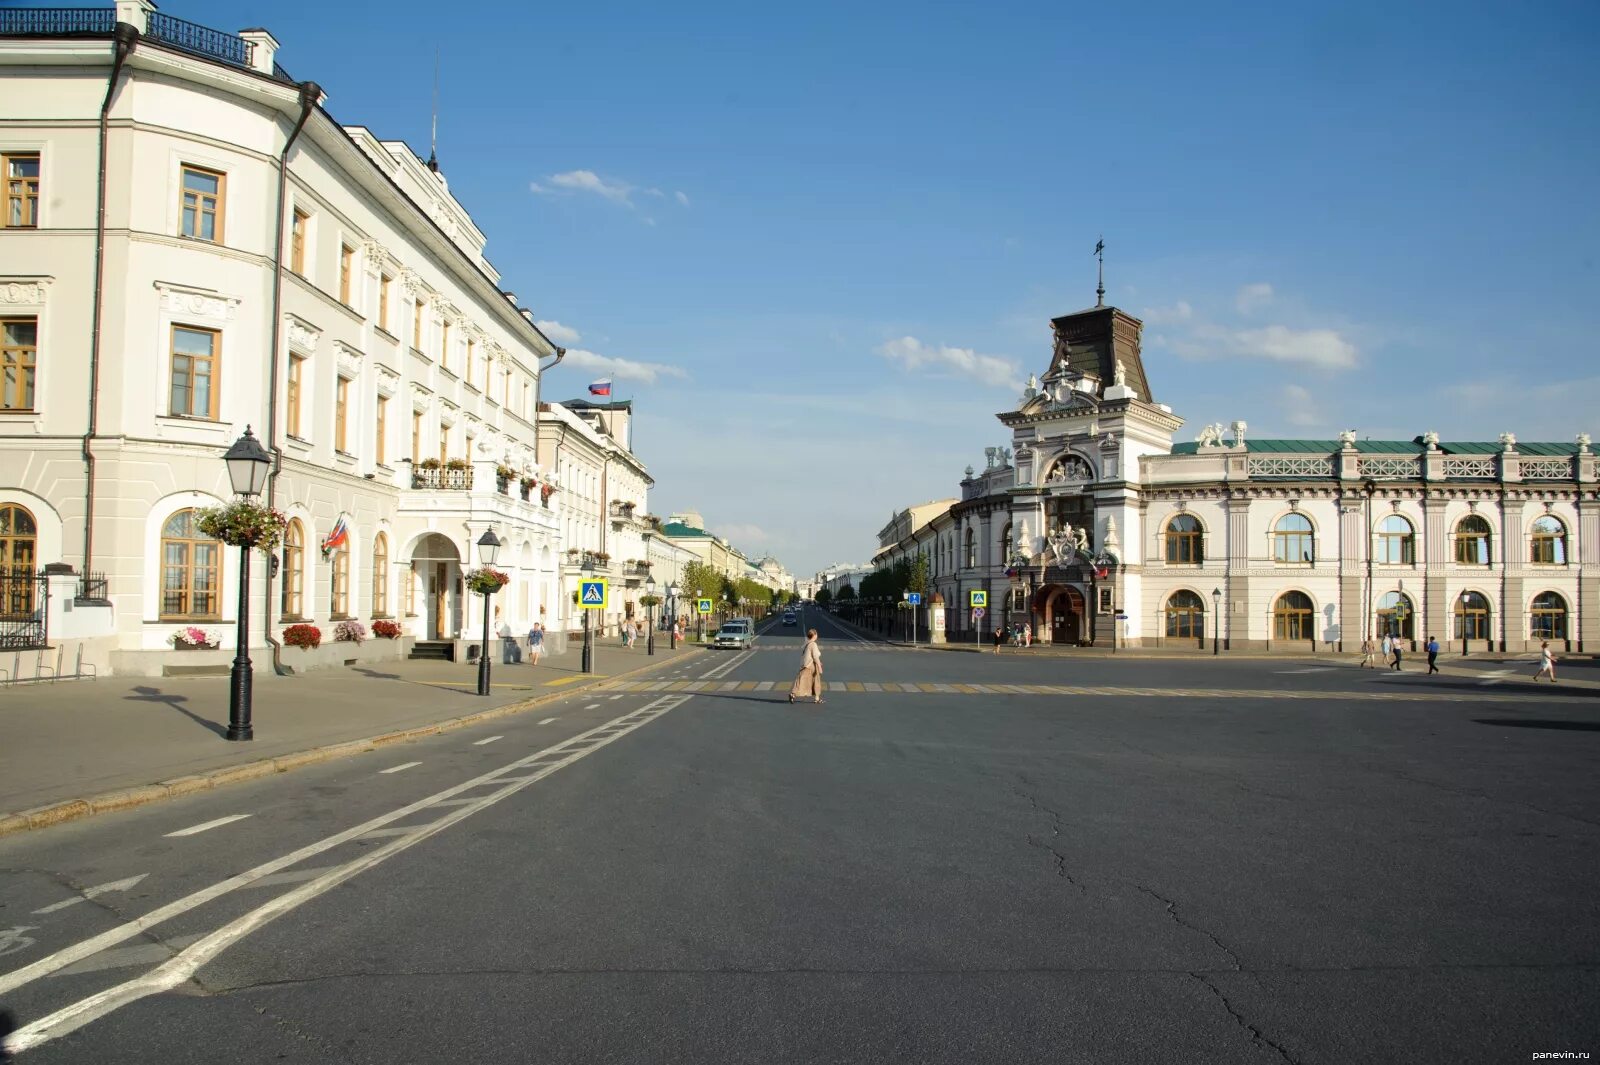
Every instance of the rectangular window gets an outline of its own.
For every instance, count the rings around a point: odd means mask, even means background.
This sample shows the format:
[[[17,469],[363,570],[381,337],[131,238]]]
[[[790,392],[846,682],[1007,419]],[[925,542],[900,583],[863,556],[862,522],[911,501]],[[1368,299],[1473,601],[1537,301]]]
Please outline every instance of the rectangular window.
[[[380,395],[377,399],[375,415],[375,454],[376,462],[381,465],[386,463],[386,457],[387,410],[388,398]]]
[[[34,411],[37,350],[37,318],[8,318],[0,320],[0,370],[3,374],[3,381],[0,385],[0,408],[9,411]]]
[[[174,325],[172,329],[171,362],[170,414],[174,416],[216,420],[218,415],[218,396],[217,379],[220,335],[217,331],[188,326]]]
[[[390,276],[385,274],[380,276],[380,283],[378,317],[378,326],[383,329],[388,330],[391,324],[389,317],[390,295],[392,280]]]
[[[418,351],[422,351],[425,304],[419,298],[414,305],[414,311],[412,347]]]
[[[291,354],[289,361],[286,394],[286,431],[289,436],[299,438],[301,434],[302,422],[302,410],[303,380],[305,357]]]
[[[335,401],[335,449],[340,452],[347,452],[348,400],[350,380],[340,375],[336,380]]]
[[[225,174],[184,164],[182,168],[182,234],[186,237],[220,243],[223,237]]]
[[[37,153],[17,153],[3,155],[3,166],[6,183],[6,208],[4,218],[4,226],[13,228],[37,227],[41,156]]]
[[[411,456],[413,464],[421,461],[421,450],[423,419],[423,414],[419,411],[414,411],[413,416],[411,450]]]
[[[341,302],[347,306],[352,306],[352,279],[355,249],[346,244],[341,244],[340,253],[339,298]]]
[[[310,215],[305,210],[294,208],[291,234],[290,269],[295,273],[303,277],[306,272],[306,253],[307,233]]]

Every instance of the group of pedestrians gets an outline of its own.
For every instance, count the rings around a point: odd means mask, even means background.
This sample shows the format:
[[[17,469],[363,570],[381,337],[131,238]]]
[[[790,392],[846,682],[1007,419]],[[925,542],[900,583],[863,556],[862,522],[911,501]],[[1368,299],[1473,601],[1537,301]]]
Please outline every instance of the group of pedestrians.
[[[1032,625],[1019,623],[1006,627],[996,627],[993,634],[994,653],[999,654],[1003,646],[1010,646],[1015,648],[1024,649],[1030,648],[1033,641]]]
[[[1381,651],[1384,663],[1393,671],[1402,671],[1404,640],[1386,633],[1377,648],[1369,636],[1361,645],[1362,659],[1360,664],[1362,668],[1376,668],[1375,653]],[[1541,642],[1539,667],[1534,676],[1535,681],[1547,676],[1552,683],[1556,682],[1554,667],[1555,657],[1547,639]],[[1440,646],[1435,637],[1430,635],[1423,646],[1427,656],[1428,674],[1440,673],[1437,663]]]

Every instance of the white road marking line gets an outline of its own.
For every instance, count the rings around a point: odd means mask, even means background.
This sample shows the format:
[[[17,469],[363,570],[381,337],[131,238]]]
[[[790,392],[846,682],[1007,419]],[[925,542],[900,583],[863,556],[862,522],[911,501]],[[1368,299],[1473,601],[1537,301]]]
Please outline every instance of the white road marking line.
[[[173,957],[183,948],[201,939],[204,934],[189,934],[158,943],[152,943],[108,950],[53,974],[53,977],[68,976],[166,961]]]
[[[772,681],[763,681],[758,684],[756,690],[761,691],[770,691],[776,686],[776,682]]]
[[[263,877],[249,885],[251,889],[301,883],[316,878],[338,868],[337,866],[323,866],[305,869],[288,871]],[[196,935],[191,941],[200,938]],[[166,942],[177,942],[175,939]]]
[[[616,701],[622,699],[624,696],[620,694],[610,696],[610,701]]]
[[[201,833],[252,816],[248,814],[235,814],[165,834],[165,838],[183,837]]]
[[[540,725],[547,725],[552,723],[559,719],[556,718],[546,718],[537,723]]]
[[[181,985],[229,946],[273,920],[376,865],[628,734],[622,732],[584,750],[576,751],[521,782],[504,787],[429,824],[423,826],[273,900],[205,936],[177,956],[143,976],[89,996],[13,1032],[4,1041],[4,1050],[15,1054],[75,1030],[127,1004]],[[351,840],[492,779],[498,773],[530,764],[539,756],[534,755],[330,837],[250,870],[0,977],[0,995],[141,934],[150,927],[315,854]],[[654,713],[637,721],[636,729],[685,703],[690,695],[669,696],[650,705]]]
[[[480,746],[487,745],[498,741],[504,738],[503,735],[496,735],[477,741],[475,741],[473,745]]]
[[[1334,667],[1314,667],[1302,669],[1286,670],[1273,671],[1280,675],[1287,675],[1306,674],[1333,671]]]
[[[109,892],[130,890],[150,874],[140,874],[129,878],[83,889],[78,896],[32,911],[33,915],[42,915],[59,911]]]
[[[478,801],[476,796],[471,798],[460,798],[445,800],[432,804],[433,807],[445,807],[466,805]]]
[[[382,774],[392,774],[412,768],[422,764],[419,760],[398,765],[379,771]]]
[[[601,704],[597,702],[585,706],[584,709],[591,709],[598,708]]]

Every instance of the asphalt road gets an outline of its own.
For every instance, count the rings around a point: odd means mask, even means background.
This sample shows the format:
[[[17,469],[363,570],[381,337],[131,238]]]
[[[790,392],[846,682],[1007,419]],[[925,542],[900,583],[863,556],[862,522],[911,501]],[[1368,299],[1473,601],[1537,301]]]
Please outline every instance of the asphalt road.
[[[800,656],[798,629],[770,628],[754,651],[696,656],[655,682],[581,694],[553,708],[286,775],[0,841],[0,1005],[18,1027],[10,1042],[22,1062],[1262,1062],[1528,1062],[1541,1053],[1600,1052],[1600,783],[1600,694],[1531,685],[1510,674],[1428,679],[1304,661],[1052,659],[898,650],[862,642],[808,610],[824,633],[828,702],[794,707],[783,698]]]

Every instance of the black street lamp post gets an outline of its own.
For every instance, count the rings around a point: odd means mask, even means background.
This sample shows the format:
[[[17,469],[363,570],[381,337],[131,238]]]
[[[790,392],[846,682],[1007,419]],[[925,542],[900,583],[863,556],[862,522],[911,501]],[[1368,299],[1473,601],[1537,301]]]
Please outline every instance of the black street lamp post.
[[[591,611],[585,607],[580,593],[579,604],[583,617],[583,641],[581,657],[581,673],[592,673],[593,655],[591,636],[590,617]],[[581,566],[582,572],[586,575],[593,575],[595,564],[592,554],[585,553]]]
[[[480,651],[477,684],[477,695],[482,696],[490,695],[490,646],[491,624],[490,608],[493,592],[484,590],[484,620],[482,645]],[[496,561],[501,542],[492,529],[487,529],[477,542],[480,563],[485,567],[492,567]]]
[[[654,638],[655,624],[654,619],[655,597],[655,583],[653,578],[647,576],[645,584],[647,596],[650,601],[647,605],[648,618],[647,627],[647,655],[654,655]]]
[[[1220,605],[1222,598],[1222,593],[1219,587],[1214,589],[1212,594],[1214,603],[1213,618],[1213,653],[1216,657],[1219,653],[1220,631]]]
[[[253,669],[248,648],[248,614],[251,546],[240,546],[240,580],[236,636],[236,652],[230,676],[229,723],[225,738],[230,741],[253,741],[252,709],[253,697]],[[248,499],[261,494],[272,460],[248,426],[224,455],[232,488],[238,496]]]
[[[678,586],[674,583],[669,583],[665,589],[667,601],[669,627],[669,648],[675,651],[676,643],[676,630],[677,608]]]

